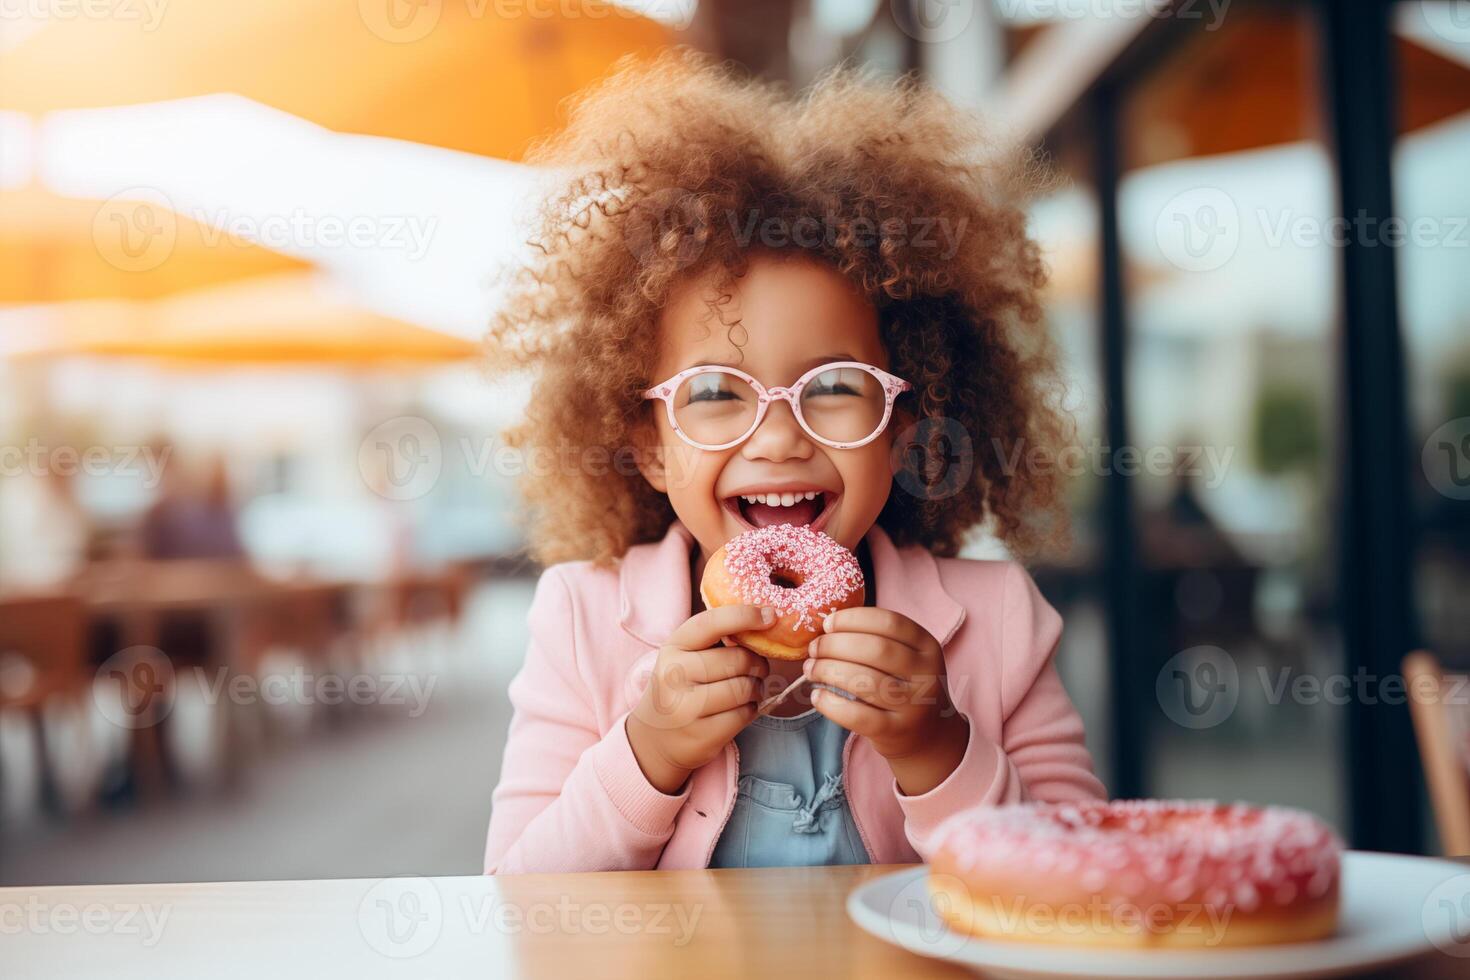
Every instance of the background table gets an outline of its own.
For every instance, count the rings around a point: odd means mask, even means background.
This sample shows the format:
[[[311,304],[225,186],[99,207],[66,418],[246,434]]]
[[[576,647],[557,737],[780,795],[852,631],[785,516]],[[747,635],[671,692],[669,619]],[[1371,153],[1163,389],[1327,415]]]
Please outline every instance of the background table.
[[[6,978],[270,978],[474,977],[478,980],[524,977],[580,980],[737,977],[752,980],[788,977],[973,977],[958,967],[905,952],[863,933],[846,915],[845,899],[854,886],[903,866],[839,867],[545,875],[0,889],[0,961]],[[1435,954],[1376,977],[1463,979],[1468,961]]]

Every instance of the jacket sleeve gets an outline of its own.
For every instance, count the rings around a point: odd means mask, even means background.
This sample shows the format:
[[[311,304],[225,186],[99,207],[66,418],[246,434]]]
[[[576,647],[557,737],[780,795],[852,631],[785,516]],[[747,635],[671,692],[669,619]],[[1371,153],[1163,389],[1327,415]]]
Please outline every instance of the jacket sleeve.
[[[597,732],[593,705],[573,647],[575,610],[562,572],[552,567],[538,582],[529,614],[530,642],[523,666],[507,688],[513,710],[498,784],[493,794],[484,865],[485,874],[653,869],[673,830],[675,816],[688,797],[688,787],[677,797],[662,793],[645,778],[627,739],[624,713],[604,732]]]
[[[1000,644],[1003,659],[1000,696],[1004,720],[999,744],[971,720],[969,742],[959,765],[944,781],[924,794],[905,796],[894,781],[893,790],[905,815],[905,833],[912,847],[928,861],[932,834],[946,817],[969,808],[1032,801],[1059,801],[1105,797],[1106,791],[1094,773],[1081,719],[1063,687],[1053,661],[1061,633],[1061,619],[1020,566],[1011,564],[1006,571]]]

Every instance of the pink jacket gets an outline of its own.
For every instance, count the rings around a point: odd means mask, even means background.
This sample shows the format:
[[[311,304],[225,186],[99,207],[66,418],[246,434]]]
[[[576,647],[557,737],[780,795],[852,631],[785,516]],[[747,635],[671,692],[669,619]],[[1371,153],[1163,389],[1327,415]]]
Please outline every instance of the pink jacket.
[[[640,696],[661,643],[691,614],[690,533],[676,521],[661,542],[632,547],[615,569],[597,568],[584,561],[552,566],[541,576],[529,614],[530,644],[523,666],[508,688],[514,710],[489,824],[485,861],[486,874],[705,867],[735,802],[739,763],[735,745],[692,774],[681,795],[665,795],[644,778],[626,736],[624,718]],[[921,547],[897,548],[876,525],[867,536],[876,582],[875,605],[906,614],[943,644],[951,698],[970,723],[970,740],[960,765],[940,785],[918,796],[901,795],[887,763],[865,739],[853,734],[847,740],[842,764],[845,789],[863,845],[874,864],[926,860],[931,833],[946,816],[966,808],[1020,801],[1095,798],[1104,794],[1083,741],[1083,726],[1052,664],[1062,622],[1021,567],[1010,562],[937,559]]]

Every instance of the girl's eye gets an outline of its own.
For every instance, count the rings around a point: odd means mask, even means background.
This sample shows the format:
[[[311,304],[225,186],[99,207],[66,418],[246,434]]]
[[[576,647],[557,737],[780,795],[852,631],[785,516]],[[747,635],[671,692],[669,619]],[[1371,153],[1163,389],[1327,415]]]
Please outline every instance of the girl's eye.
[[[864,387],[860,378],[852,377],[853,369],[838,369],[819,374],[808,385],[806,390],[809,395],[861,395]]]
[[[718,375],[712,376],[697,376],[688,382],[688,403],[731,400],[739,397],[725,377]]]

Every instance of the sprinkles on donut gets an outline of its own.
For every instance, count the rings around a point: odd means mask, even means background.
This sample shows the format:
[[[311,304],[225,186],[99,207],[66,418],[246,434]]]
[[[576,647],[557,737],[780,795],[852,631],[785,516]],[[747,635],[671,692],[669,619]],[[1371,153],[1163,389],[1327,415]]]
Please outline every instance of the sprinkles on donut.
[[[1135,800],[1085,801],[976,808],[953,815],[935,830],[928,882],[935,909],[953,929],[988,938],[1033,942],[1142,947],[1214,947],[1306,941],[1330,936],[1337,924],[1342,842],[1334,831],[1309,813],[1291,808],[1208,801]]]
[[[861,605],[865,598],[863,574],[856,555],[827,535],[806,526],[782,523],[749,530],[735,537],[713,555],[706,566],[700,589],[707,607],[740,604],[772,606],[777,612],[777,621],[766,630],[737,634],[737,641],[757,653],[775,659],[804,660],[808,642],[820,633],[826,617],[838,609]]]

